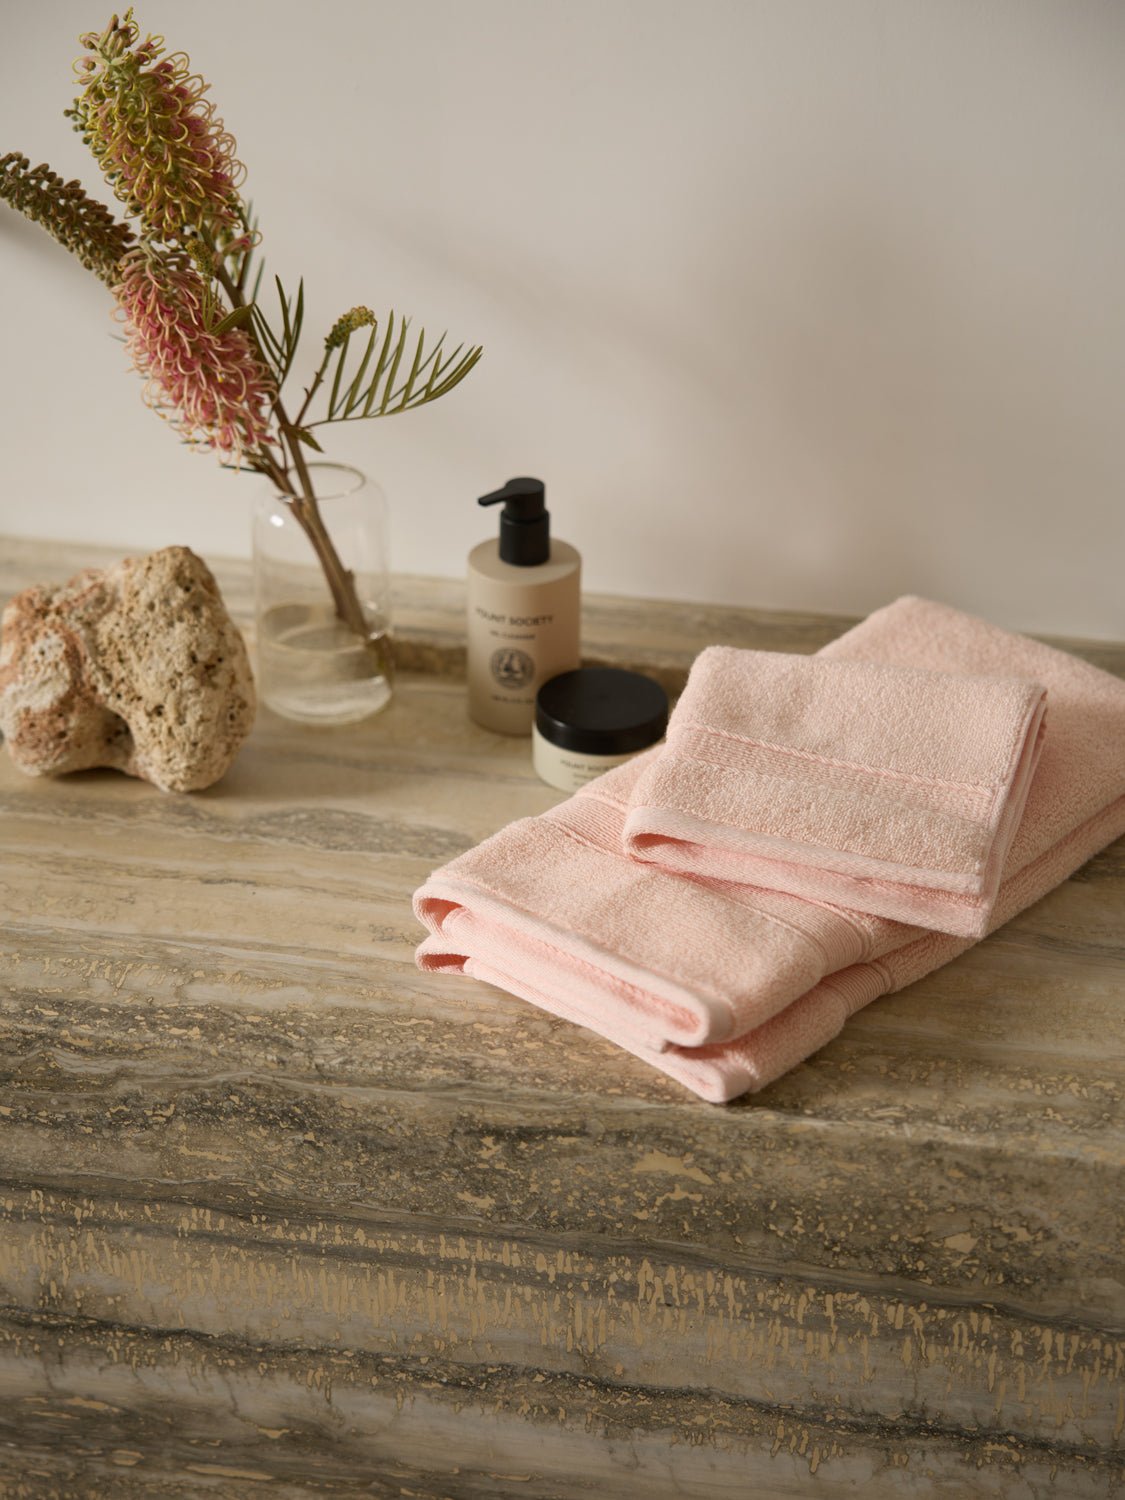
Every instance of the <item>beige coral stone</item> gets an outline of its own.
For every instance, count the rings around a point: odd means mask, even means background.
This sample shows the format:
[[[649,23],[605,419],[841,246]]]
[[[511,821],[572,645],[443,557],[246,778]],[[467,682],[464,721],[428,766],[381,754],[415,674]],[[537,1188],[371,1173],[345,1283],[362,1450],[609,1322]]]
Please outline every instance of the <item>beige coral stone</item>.
[[[170,791],[199,790],[222,777],[252,727],[257,699],[243,638],[228,614],[211,571],[188,547],[171,547],[100,570],[86,569],[62,586],[39,585],[24,590],[7,604],[0,627],[0,725],[14,763],[29,775],[54,775],[98,766],[113,767]]]

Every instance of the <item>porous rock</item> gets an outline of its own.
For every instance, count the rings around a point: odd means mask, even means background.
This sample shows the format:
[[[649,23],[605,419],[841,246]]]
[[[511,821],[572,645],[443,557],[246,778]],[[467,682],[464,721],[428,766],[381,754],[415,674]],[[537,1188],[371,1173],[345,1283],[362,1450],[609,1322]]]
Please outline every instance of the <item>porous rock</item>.
[[[62,586],[36,585],[10,600],[0,624],[0,726],[14,763],[29,775],[53,775],[95,767],[113,767],[170,791],[199,790],[223,776],[252,726],[257,699],[243,638],[227,612],[215,580],[204,562],[186,547],[169,547],[140,558],[128,558],[106,569],[86,569]]]

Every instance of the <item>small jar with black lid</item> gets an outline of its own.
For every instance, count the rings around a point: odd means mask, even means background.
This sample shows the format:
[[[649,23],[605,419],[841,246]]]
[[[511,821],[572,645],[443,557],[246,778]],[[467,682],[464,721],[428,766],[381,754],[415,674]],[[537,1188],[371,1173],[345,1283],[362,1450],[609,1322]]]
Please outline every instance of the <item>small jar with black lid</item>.
[[[662,739],[667,726],[668,702],[664,689],[651,678],[624,669],[591,667],[566,672],[551,679],[538,690],[533,737],[533,766],[543,782],[569,793]]]

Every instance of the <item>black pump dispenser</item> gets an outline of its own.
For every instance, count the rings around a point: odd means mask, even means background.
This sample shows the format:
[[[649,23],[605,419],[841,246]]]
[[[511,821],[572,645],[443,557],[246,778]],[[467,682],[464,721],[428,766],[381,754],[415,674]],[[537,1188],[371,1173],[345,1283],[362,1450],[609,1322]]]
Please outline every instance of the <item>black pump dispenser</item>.
[[[549,514],[545,506],[545,486],[541,480],[528,477],[518,477],[509,480],[502,488],[480,498],[478,502],[482,507],[503,502],[504,508],[500,520],[499,554],[502,561],[518,566],[537,566],[550,560]]]

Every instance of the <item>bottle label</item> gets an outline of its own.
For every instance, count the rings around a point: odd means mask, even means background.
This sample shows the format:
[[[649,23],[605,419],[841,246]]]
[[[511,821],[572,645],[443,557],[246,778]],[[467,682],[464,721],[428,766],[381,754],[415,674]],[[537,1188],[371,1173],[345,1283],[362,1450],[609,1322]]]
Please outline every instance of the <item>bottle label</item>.
[[[515,616],[488,611],[477,605],[475,612],[478,617],[489,624],[500,625],[505,625],[516,628],[540,628],[553,623],[554,616],[550,614]]]
[[[546,572],[562,574],[544,579],[538,568],[509,568],[497,579],[469,565],[467,665],[470,713],[477,722],[500,733],[527,734],[532,729],[536,691],[545,680],[578,666],[579,576],[577,561],[565,547]],[[495,565],[492,547],[485,545],[481,555],[489,568]]]
[[[526,687],[532,680],[535,674],[535,662],[525,651],[513,648],[503,648],[493,652],[490,658],[490,670],[493,678],[502,688],[511,691]]]

